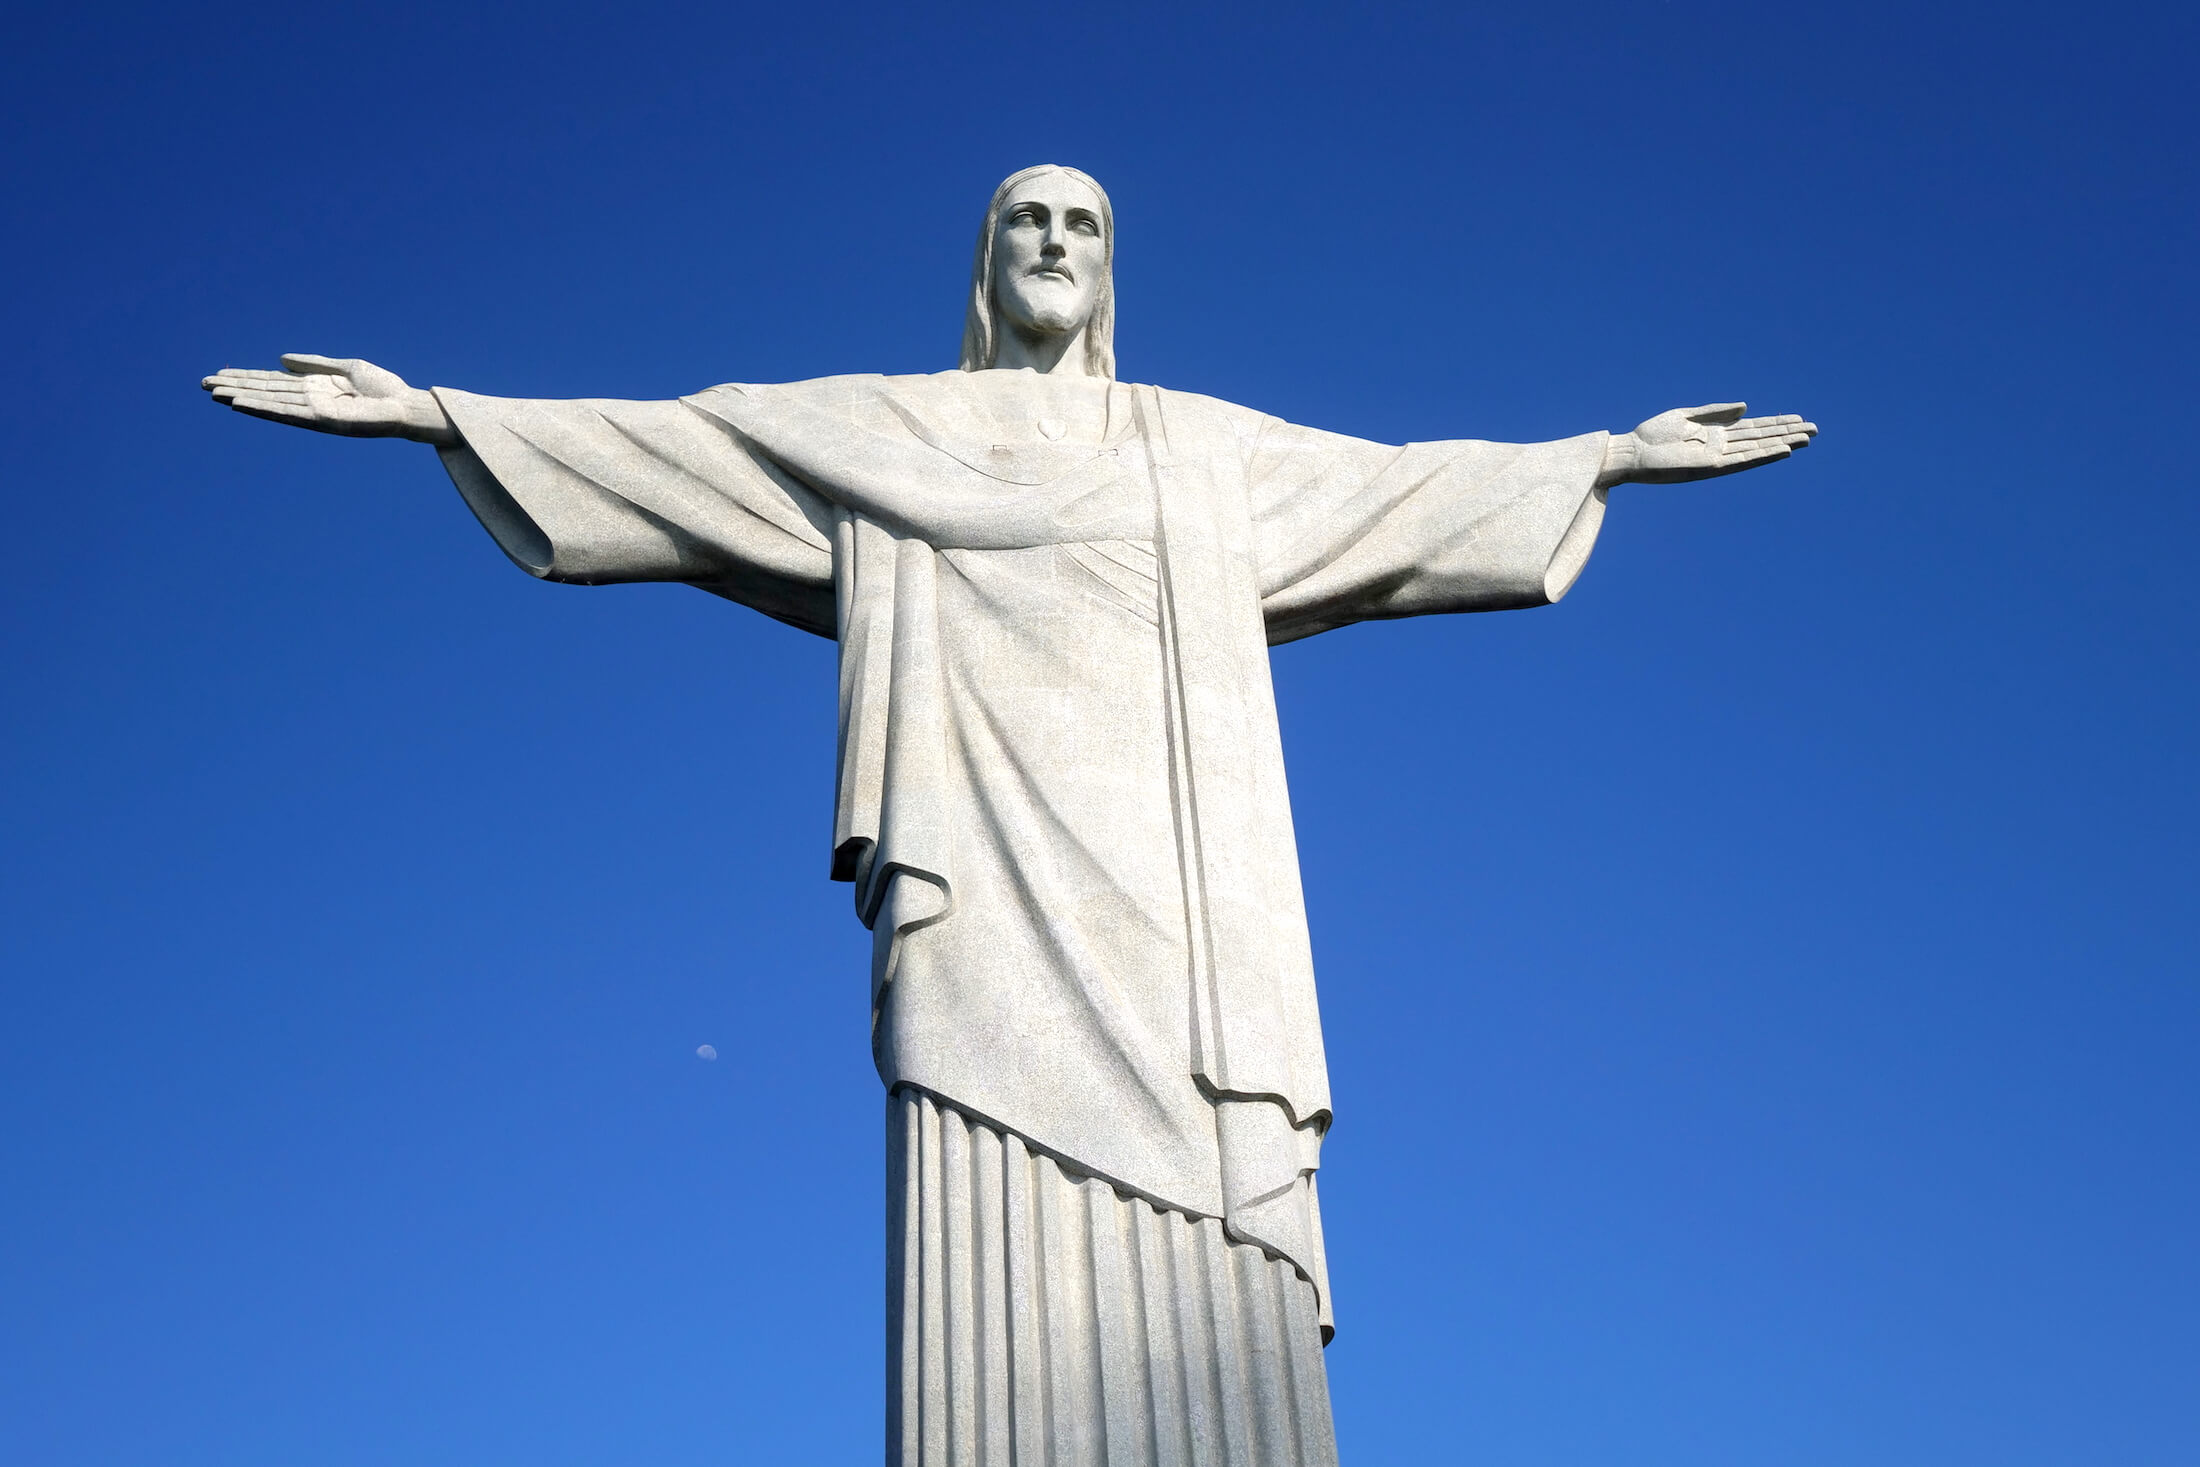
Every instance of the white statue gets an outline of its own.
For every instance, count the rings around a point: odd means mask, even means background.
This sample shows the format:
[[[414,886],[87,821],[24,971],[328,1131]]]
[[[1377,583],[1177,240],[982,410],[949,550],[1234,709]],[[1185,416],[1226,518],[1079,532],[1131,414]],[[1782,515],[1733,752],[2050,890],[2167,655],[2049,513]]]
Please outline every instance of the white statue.
[[[840,754],[832,865],[874,933],[872,1043],[890,1098],[889,1462],[903,1464],[1327,1464],[1336,1460],[1322,1357],[1331,1315],[1314,1176],[1331,1107],[1266,648],[1361,620],[1547,605],[1564,595],[1588,559],[1613,484],[1709,478],[1786,458],[1817,431],[1797,417],[1742,418],[1742,403],[1666,412],[1629,432],[1523,446],[1464,441],[1390,447],[1292,425],[1221,401],[1114,379],[1111,204],[1087,175],[1052,165],[1014,174],[993,196],[978,241],[960,370],[925,377],[850,376],[775,386],[720,386],[674,402],[511,400],[416,388],[364,361],[286,355],[282,372],[224,369],[203,384],[236,411],[329,432],[434,443],[466,502],[515,563],[551,581],[685,581],[840,644]]]

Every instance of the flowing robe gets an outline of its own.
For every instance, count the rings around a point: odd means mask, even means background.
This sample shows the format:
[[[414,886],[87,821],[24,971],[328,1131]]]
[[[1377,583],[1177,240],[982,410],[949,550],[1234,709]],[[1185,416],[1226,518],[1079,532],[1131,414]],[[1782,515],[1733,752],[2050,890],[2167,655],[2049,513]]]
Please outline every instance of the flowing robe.
[[[1313,430],[1198,395],[1114,383],[1105,389],[1105,422],[1083,441],[1032,428],[1029,373],[950,373],[716,388],[673,402],[507,400],[436,390],[463,442],[442,455],[462,495],[507,554],[531,575],[563,582],[682,581],[840,643],[840,754],[832,864],[873,934],[873,1050],[889,1089],[909,1088],[1127,1195],[1203,1220],[1287,1263],[1313,1286],[1325,1339],[1331,1318],[1314,1177],[1331,1109],[1266,647],[1360,620],[1544,605],[1561,597],[1585,563],[1603,514],[1604,433],[1530,446],[1461,441],[1390,447]]]

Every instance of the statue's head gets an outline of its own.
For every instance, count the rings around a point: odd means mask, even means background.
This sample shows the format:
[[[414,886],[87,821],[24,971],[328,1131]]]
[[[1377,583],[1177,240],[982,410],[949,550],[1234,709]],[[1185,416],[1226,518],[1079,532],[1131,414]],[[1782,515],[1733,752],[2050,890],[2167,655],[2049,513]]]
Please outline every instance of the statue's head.
[[[995,367],[1004,330],[1032,339],[1084,333],[1085,365],[1091,376],[1115,377],[1112,341],[1114,309],[1112,274],[1113,238],[1112,208],[1104,189],[1084,172],[1060,165],[1041,165],[1013,173],[994,193],[979,234],[960,366],[967,372]]]

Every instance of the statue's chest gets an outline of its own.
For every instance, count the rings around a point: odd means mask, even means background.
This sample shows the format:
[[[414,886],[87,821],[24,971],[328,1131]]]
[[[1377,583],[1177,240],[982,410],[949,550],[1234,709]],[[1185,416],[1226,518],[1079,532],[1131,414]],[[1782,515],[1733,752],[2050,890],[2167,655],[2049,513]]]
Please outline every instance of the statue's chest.
[[[1001,549],[1102,540],[1152,540],[1157,530],[1149,445],[1132,414],[1109,416],[1100,402],[1084,403],[1086,421],[1065,425],[1040,415],[1060,400],[997,388],[987,392],[967,389],[950,413],[936,402],[919,405],[889,397],[887,403],[901,427],[940,456],[919,495],[923,504],[907,506],[906,522],[923,528],[935,545]]]
[[[942,517],[939,544],[990,545],[1003,548],[1108,540],[1152,540],[1156,534],[1157,517],[1154,486],[1145,445],[1136,439],[1109,447],[1054,454],[1003,445],[971,446],[954,455],[975,471],[959,481],[971,494],[958,513]]]

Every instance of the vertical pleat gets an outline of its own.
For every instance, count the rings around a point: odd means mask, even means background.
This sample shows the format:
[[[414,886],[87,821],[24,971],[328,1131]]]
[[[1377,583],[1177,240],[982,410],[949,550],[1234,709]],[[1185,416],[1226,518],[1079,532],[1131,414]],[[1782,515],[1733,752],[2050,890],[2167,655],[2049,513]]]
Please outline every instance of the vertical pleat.
[[[1098,1343],[1093,1325],[1089,1247],[1082,1198],[1051,1157],[1037,1156],[1033,1164],[1040,1222],[1039,1271],[1047,1323],[1042,1339],[1051,1397],[1048,1428],[1050,1464],[1080,1464],[1106,1461],[1105,1422],[1101,1404]]]
[[[1010,1320],[1010,1392],[1014,1464],[1048,1463],[1048,1423],[1052,1420],[1050,1380],[1045,1367],[1046,1319],[1035,1206],[1033,1161],[1021,1138],[1011,1133],[1002,1137],[1004,1227]]]
[[[1186,1226],[1179,1221],[1167,1229],[1173,1291],[1173,1307],[1181,1343],[1178,1364],[1184,1384],[1187,1433],[1192,1443],[1192,1462],[1229,1462],[1227,1433],[1203,1254],[1205,1244],[1197,1224]]]
[[[1127,1467],[1152,1467],[1152,1408],[1148,1369],[1148,1344],[1144,1325],[1140,1287],[1127,1234],[1134,1205],[1118,1198],[1103,1182],[1087,1180],[1078,1185],[1087,1211],[1101,1373],[1101,1394],[1106,1423],[1106,1462]]]
[[[920,1106],[894,1103],[888,1109],[888,1201],[890,1265],[888,1271],[888,1408],[887,1437],[889,1462],[920,1463],[923,1413],[920,1401],[922,1344],[921,1270],[912,1266],[912,1239],[923,1215],[919,1170],[909,1163],[919,1152]]]
[[[927,1467],[948,1467],[951,1414],[948,1375],[950,1356],[946,1316],[947,1295],[944,1250],[947,1209],[942,1195],[941,1114],[927,1097],[919,1101],[920,1186],[917,1194],[921,1212],[912,1231],[920,1259],[920,1347],[924,1352],[918,1361],[921,1384],[919,1403],[922,1414],[922,1463]]]
[[[948,1462],[954,1467],[977,1467],[977,1376],[981,1362],[977,1348],[975,1303],[977,1280],[972,1244],[973,1221],[969,1135],[962,1117],[950,1110],[940,1110],[941,1158],[945,1296],[946,1375],[948,1382]]]
[[[1298,1460],[1290,1438],[1290,1404],[1285,1387],[1280,1349],[1281,1322],[1275,1305],[1272,1261],[1255,1249],[1239,1247],[1231,1249],[1229,1262],[1236,1277],[1242,1307],[1241,1328],[1250,1387],[1256,1462],[1286,1462]]]
[[[1161,1210],[1030,1151],[1021,1138],[969,1120],[923,1093],[903,1088],[889,1102],[888,1467],[1336,1467],[1314,1289],[1287,1262],[1226,1238],[1218,1221]]]
[[[1332,1463],[1335,1459],[1333,1420],[1327,1388],[1318,1305],[1311,1290],[1286,1269],[1283,1299],[1287,1315],[1283,1332],[1302,1461],[1310,1463]]]
[[[1151,1407],[1153,1461],[1161,1464],[1199,1461],[1194,1444],[1184,1376],[1185,1354],[1174,1297],[1174,1263],[1169,1241],[1170,1233],[1182,1228],[1152,1206],[1132,1205],[1124,1208],[1132,1224],[1134,1251],[1140,1283],[1140,1304],[1148,1342],[1147,1365]]]
[[[1005,1234],[1004,1146],[981,1127],[971,1129],[972,1196],[979,1200],[973,1227],[975,1285],[973,1297],[978,1365],[975,1387],[978,1415],[975,1438],[979,1448],[976,1460],[985,1467],[1006,1467],[1014,1461],[1011,1448],[1012,1374],[1009,1360],[1012,1323]]]
[[[1206,1308],[1209,1333],[1207,1343],[1219,1400],[1223,1461],[1234,1467],[1258,1462],[1244,1328],[1235,1276],[1229,1259],[1233,1251],[1217,1219],[1205,1218],[1194,1221],[1191,1229],[1197,1240],[1200,1277],[1199,1286]]]

